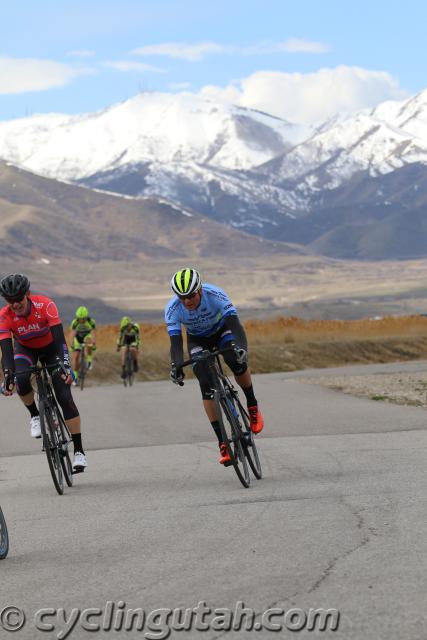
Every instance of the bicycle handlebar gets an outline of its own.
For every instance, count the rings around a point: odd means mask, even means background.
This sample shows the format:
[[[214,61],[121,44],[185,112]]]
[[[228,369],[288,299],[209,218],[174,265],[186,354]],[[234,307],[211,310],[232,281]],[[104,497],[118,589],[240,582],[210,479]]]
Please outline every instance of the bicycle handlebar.
[[[56,363],[50,365],[44,364],[40,364],[42,365],[36,364],[30,366],[25,370],[19,373],[29,373],[33,374],[40,373],[44,369],[48,370],[48,371],[56,369],[60,369],[65,376],[69,374],[63,362],[58,358]],[[5,393],[5,387],[4,382],[0,386],[0,395],[9,395]],[[16,383],[16,374],[15,372],[14,377]]]
[[[58,358],[57,362],[54,364],[40,364],[42,365],[37,364],[29,366],[28,369],[23,371],[22,373],[29,372],[34,373],[42,371],[44,369],[49,370],[47,371],[53,370],[59,368],[61,369],[63,373],[67,373],[67,371],[63,362]]]
[[[183,362],[179,369],[181,369],[185,367],[196,363],[202,360],[207,360],[223,354],[225,353],[232,352],[236,351],[236,347],[225,347],[227,348],[210,350],[208,349],[203,349],[200,353],[196,358],[191,358]]]

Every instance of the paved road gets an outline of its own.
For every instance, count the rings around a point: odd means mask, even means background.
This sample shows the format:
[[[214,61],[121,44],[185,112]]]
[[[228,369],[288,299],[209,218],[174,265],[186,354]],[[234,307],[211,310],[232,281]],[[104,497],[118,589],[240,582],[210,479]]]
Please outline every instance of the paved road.
[[[7,517],[11,539],[10,557],[0,563],[0,611],[9,604],[26,610],[26,625],[15,635],[0,629],[0,638],[92,638],[95,625],[119,627],[126,609],[142,609],[147,614],[158,608],[195,608],[201,600],[212,608],[237,608],[240,601],[256,612],[256,625],[283,625],[279,634],[265,628],[255,632],[242,631],[222,632],[229,620],[224,610],[209,631],[172,632],[172,638],[255,638],[418,639],[425,638],[426,615],[425,610],[427,541],[427,439],[425,410],[378,403],[300,382],[298,373],[257,376],[256,389],[268,423],[259,441],[265,477],[245,491],[230,468],[225,470],[217,463],[217,449],[210,434],[193,380],[181,390],[167,383],[143,383],[128,391],[118,386],[91,388],[75,394],[83,417],[90,468],[62,498],[55,493],[39,443],[29,437],[26,414],[17,399],[0,399],[0,502]],[[290,631],[292,625],[304,624],[304,613],[316,608],[337,609],[340,613],[338,632]],[[142,631],[137,629],[135,616],[133,630],[122,630],[120,638],[166,638],[164,618],[149,617]],[[50,632],[35,629],[34,613],[42,608],[66,609],[36,622],[55,626]],[[338,369],[342,375],[356,372],[390,370],[390,365]],[[199,606],[193,615],[193,624],[210,623],[214,617]],[[426,370],[427,362],[398,366],[398,370]],[[119,637],[117,632],[104,630],[95,637]],[[88,608],[99,608],[91,618],[81,612]],[[262,613],[273,607],[278,610],[263,617]]]

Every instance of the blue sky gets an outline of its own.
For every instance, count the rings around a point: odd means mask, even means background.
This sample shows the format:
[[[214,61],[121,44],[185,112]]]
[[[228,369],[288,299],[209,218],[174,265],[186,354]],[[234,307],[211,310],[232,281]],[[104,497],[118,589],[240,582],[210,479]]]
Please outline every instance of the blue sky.
[[[23,0],[7,3],[3,0],[0,15],[0,120],[53,111],[73,114],[98,110],[135,95],[139,91],[190,91],[214,99],[229,101],[269,111],[275,115],[302,122],[320,121],[338,111],[350,111],[389,99],[401,99],[427,87],[423,48],[427,18],[427,4],[422,0],[361,0],[357,2],[342,0],[219,0],[205,3],[193,0]]]

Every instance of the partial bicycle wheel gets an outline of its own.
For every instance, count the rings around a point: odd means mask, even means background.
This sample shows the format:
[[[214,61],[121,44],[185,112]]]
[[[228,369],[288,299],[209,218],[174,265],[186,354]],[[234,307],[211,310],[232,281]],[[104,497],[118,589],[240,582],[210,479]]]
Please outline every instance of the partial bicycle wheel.
[[[132,354],[129,348],[128,347],[126,351],[125,362],[125,377],[123,381],[125,388],[128,384],[131,387],[133,383],[133,378],[134,374],[133,369],[133,361]]]
[[[0,560],[5,558],[8,554],[9,548],[9,540],[8,531],[5,519],[1,507],[0,508]]]
[[[83,390],[84,388],[86,372],[86,365],[85,348],[83,344],[80,354],[79,378],[78,382],[79,382],[80,389]]]
[[[64,491],[64,484],[62,468],[59,452],[59,441],[58,430],[54,423],[52,412],[50,407],[40,403],[39,409],[40,413],[41,428],[43,441],[43,448],[46,454],[50,471],[55,488],[58,494],[62,495]]]
[[[242,444],[242,434],[240,426],[237,419],[237,415],[233,412],[234,407],[228,398],[218,394],[215,399],[216,401],[217,413],[221,430],[223,441],[228,446],[231,462],[238,477],[242,485],[247,489],[250,485],[250,476],[248,464]]]
[[[126,370],[129,386],[132,386],[134,378],[134,373],[133,358],[131,353],[129,349],[127,354],[126,363]]]
[[[249,415],[241,403],[236,393],[234,399],[234,404],[239,413],[239,418],[243,434],[243,447],[250,466],[255,477],[258,479],[262,479],[262,470],[254,435],[250,427]]]
[[[69,451],[69,445],[71,441],[70,433],[61,413],[57,405],[53,409],[53,420],[58,423],[59,429],[59,450],[61,465],[66,482],[69,487],[73,486],[73,471]]]

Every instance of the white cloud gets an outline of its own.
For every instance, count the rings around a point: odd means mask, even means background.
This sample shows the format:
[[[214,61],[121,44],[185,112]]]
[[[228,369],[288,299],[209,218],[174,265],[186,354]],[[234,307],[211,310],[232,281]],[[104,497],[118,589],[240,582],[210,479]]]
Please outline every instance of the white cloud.
[[[133,61],[121,60],[123,61],[107,61],[103,63],[104,65],[117,70],[124,72],[146,72],[161,73],[165,73],[165,70],[156,67],[145,63]]]
[[[178,43],[165,43],[154,45],[149,45],[135,49],[131,53],[142,56],[149,55],[165,56],[175,58],[184,59],[188,61],[196,61],[201,60],[206,54],[230,53],[234,51],[234,47],[219,44],[211,42],[203,42],[194,44]]]
[[[0,57],[0,94],[17,94],[36,91],[42,91],[57,87],[64,86],[79,76],[94,73],[92,69],[68,65],[49,60]]]
[[[407,97],[407,93],[399,86],[398,81],[386,72],[374,71],[356,67],[339,66],[335,68],[325,68],[310,74],[276,72],[278,71],[259,71],[246,78],[224,87],[214,86],[204,86],[199,93],[204,97],[261,110],[296,123],[313,124],[321,122],[338,113],[349,113],[367,107],[372,107],[386,100],[402,99]]]
[[[90,50],[72,50],[74,51],[70,51],[65,55],[72,57],[74,57],[87,58],[95,56],[95,52]]]
[[[310,41],[304,39],[292,38],[287,41],[278,45],[278,51],[283,51],[293,53],[307,53],[318,54],[328,52],[330,49],[329,45],[320,42]]]
[[[324,53],[330,50],[329,45],[319,42],[309,41],[302,39],[293,38],[284,42],[274,43],[259,43],[253,46],[236,48],[236,52],[246,55],[261,55],[283,53],[302,53],[319,54]]]
[[[274,43],[259,43],[254,45],[248,46],[225,45],[212,42],[204,42],[191,44],[185,43],[164,43],[153,45],[149,45],[135,49],[131,53],[142,56],[150,56],[155,55],[183,59],[189,61],[198,61],[210,54],[229,54],[250,56],[283,53],[308,53],[315,54],[324,53],[330,49],[328,45],[320,42],[314,42],[301,39],[293,38],[284,42]]]
[[[169,86],[170,89],[174,91],[183,91],[187,90],[191,87],[191,83],[189,82],[178,82],[174,83],[171,83]]]

